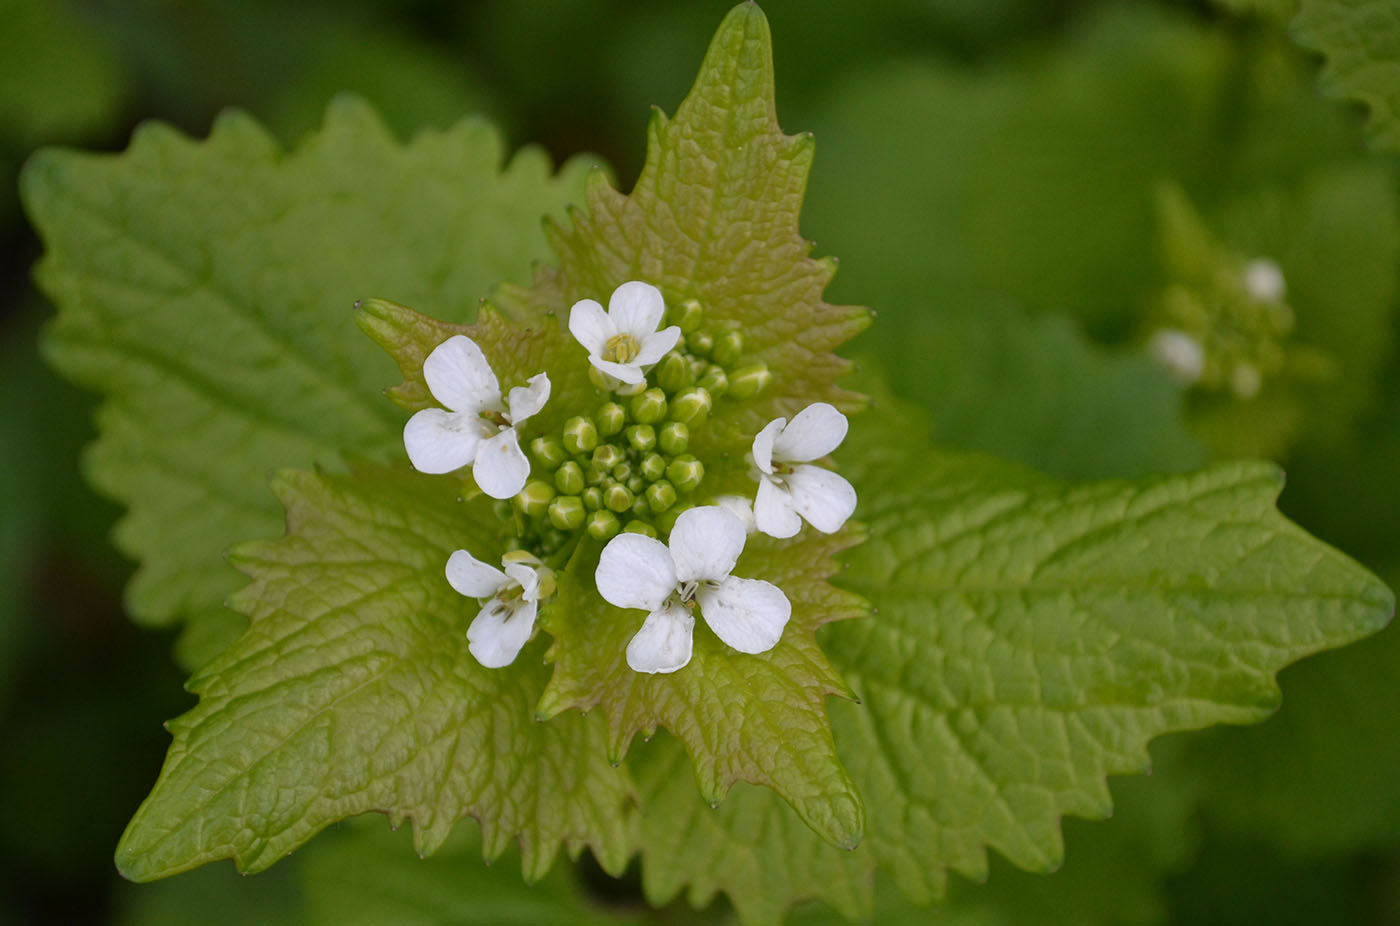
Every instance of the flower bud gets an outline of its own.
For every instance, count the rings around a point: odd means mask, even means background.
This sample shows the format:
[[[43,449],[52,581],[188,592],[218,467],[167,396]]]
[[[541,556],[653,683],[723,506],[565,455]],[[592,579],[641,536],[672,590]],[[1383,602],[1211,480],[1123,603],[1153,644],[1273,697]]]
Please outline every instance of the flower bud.
[[[552,486],[541,480],[531,480],[514,498],[516,505],[523,514],[532,517],[544,513],[549,503],[555,497],[555,492]]]
[[[640,424],[651,424],[661,421],[666,417],[667,409],[666,393],[660,388],[653,387],[631,399],[630,408],[632,419]]]
[[[715,340],[711,333],[703,331],[698,331],[688,336],[688,348],[691,354],[702,357],[708,357],[713,349]]]
[[[577,495],[585,488],[585,479],[583,471],[577,462],[567,461],[555,471],[554,480],[555,487],[562,495]]]
[[[662,480],[652,484],[646,489],[645,498],[652,512],[658,514],[666,511],[676,503],[678,496],[675,488],[668,481]]]
[[[635,519],[630,521],[623,530],[629,533],[638,533],[651,538],[655,539],[657,535],[656,529],[650,524],[640,519]]]
[[[688,334],[696,330],[703,321],[704,314],[702,305],[692,298],[673,308],[672,313],[673,322],[680,327],[683,333]]]
[[[651,424],[641,424],[628,427],[625,432],[628,443],[636,450],[640,452],[650,451],[656,444],[656,432]]]
[[[647,484],[645,479],[639,474],[635,474],[626,481],[627,487],[635,494],[639,494],[644,490]]]
[[[751,398],[765,389],[771,380],[771,375],[765,363],[758,363],[737,369],[729,378],[729,394],[732,398],[741,399]]]
[[[596,511],[602,507],[602,490],[595,486],[590,486],[582,491],[580,496],[586,509],[590,511]]]
[[[657,383],[666,391],[673,394],[693,384],[693,376],[688,360],[675,350],[664,357],[654,370]]]
[[[712,398],[708,390],[700,387],[692,387],[679,394],[670,404],[669,412],[672,420],[685,424],[692,431],[705,421],[712,406]]]
[[[635,474],[630,463],[624,460],[612,468],[611,475],[618,482],[626,483]]]
[[[650,507],[645,497],[641,494],[636,494],[631,510],[631,513],[634,518],[645,519],[650,515]]]
[[[608,402],[599,408],[594,417],[598,431],[603,436],[610,437],[620,432],[626,423],[626,413],[622,406],[614,402]]]
[[[630,509],[635,501],[634,495],[627,487],[620,484],[614,484],[606,489],[603,494],[603,503],[606,508],[614,512],[622,513]]]
[[[704,466],[695,456],[686,454],[676,458],[668,465],[666,473],[667,477],[676,490],[685,493],[693,491],[700,483],[704,476]]]
[[[563,433],[563,446],[570,454],[581,454],[593,451],[598,445],[598,429],[592,420],[581,416],[575,416],[566,422]]]
[[[559,438],[551,437],[536,437],[530,444],[530,450],[540,464],[546,469],[553,469],[561,464],[567,457],[567,453]]]
[[[616,514],[608,510],[597,510],[589,514],[586,521],[586,528],[590,537],[600,541],[607,541],[620,532],[621,528],[621,523]]]
[[[743,352],[743,336],[738,330],[726,332],[715,339],[713,348],[710,355],[712,361],[723,366],[727,366],[737,361]]]
[[[623,451],[616,445],[609,443],[598,446],[594,451],[591,459],[593,464],[605,472],[609,471],[624,459]]]
[[[698,381],[698,385],[708,391],[714,399],[721,397],[727,392],[729,385],[727,376],[723,368],[712,363],[705,371]]]
[[[584,505],[579,497],[571,495],[556,496],[549,504],[548,509],[549,520],[555,527],[561,530],[575,530],[583,525],[586,514]]]
[[[658,453],[650,453],[640,462],[639,471],[643,478],[650,482],[655,482],[665,474],[666,462]]]
[[[608,476],[609,471],[596,463],[590,462],[585,471],[585,481],[588,486],[595,487],[603,484]]]
[[[671,421],[662,426],[658,434],[658,444],[663,452],[672,455],[682,453],[688,448],[689,429],[686,424],[676,421]]]

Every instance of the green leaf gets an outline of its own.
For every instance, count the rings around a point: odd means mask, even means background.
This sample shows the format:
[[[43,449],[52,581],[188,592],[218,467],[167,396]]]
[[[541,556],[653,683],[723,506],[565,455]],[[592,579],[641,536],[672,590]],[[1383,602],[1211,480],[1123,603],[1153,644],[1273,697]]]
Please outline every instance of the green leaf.
[[[1169,731],[1260,720],[1278,705],[1277,670],[1302,656],[1356,639],[1383,626],[1393,614],[1394,595],[1362,568],[1306,535],[1274,510],[1282,474],[1265,464],[1223,464],[1195,474],[1067,488],[1044,477],[987,459],[944,454],[912,459],[906,466],[864,465],[849,452],[871,538],[849,554],[842,584],[868,597],[877,608],[876,620],[833,625],[822,642],[861,698],[861,705],[836,702],[831,713],[841,751],[870,808],[867,845],[910,897],[924,901],[942,895],[947,867],[975,880],[986,876],[988,846],[1027,870],[1053,871],[1064,856],[1059,820],[1065,813],[1100,819],[1112,809],[1104,776],[1146,771],[1148,740]]]
[[[1400,151],[1400,4],[1393,0],[1301,0],[1299,13],[1292,23],[1293,34],[1300,44],[1324,55],[1327,61],[1321,77],[1322,85],[1329,93],[1363,102],[1370,110],[1369,132],[1374,145],[1383,150]]]
[[[220,554],[238,540],[276,534],[282,516],[262,477],[275,466],[334,464],[342,452],[372,455],[398,444],[400,419],[377,395],[392,367],[351,323],[349,305],[367,292],[392,292],[458,321],[472,318],[477,301],[498,279],[523,279],[546,250],[538,219],[578,195],[587,164],[574,160],[556,177],[541,152],[527,148],[502,169],[503,145],[495,130],[475,119],[401,145],[364,105],[344,98],[331,107],[323,130],[289,153],[242,113],[223,116],[205,142],[194,142],[157,123],[139,129],[127,153],[114,157],[45,150],[30,162],[22,179],[26,205],[48,249],[38,271],[39,282],[60,309],[46,343],[49,359],[69,377],[109,397],[99,415],[100,437],[88,457],[88,476],[99,489],[131,508],[115,535],[118,547],[142,563],[126,595],[134,618],[165,625],[200,615],[228,626],[220,604],[240,583]]]
[[[263,870],[331,822],[373,810],[412,823],[417,851],[429,854],[443,842],[455,822],[469,814],[481,822],[485,855],[491,859],[517,838],[527,879],[543,877],[562,843],[574,853],[589,845],[607,870],[619,873],[630,853],[631,786],[627,774],[606,764],[602,718],[571,715],[544,725],[532,713],[550,671],[542,664],[543,640],[526,648],[511,673],[483,669],[467,651],[466,628],[472,608],[446,582],[441,573],[449,553],[465,544],[481,552],[495,544],[489,526],[456,501],[458,480],[363,467],[350,477],[285,471],[273,483],[289,514],[286,538],[240,546],[234,562],[253,579],[234,602],[253,622],[248,632],[188,683],[201,702],[169,727],[176,738],[155,787],[130,824],[117,850],[117,865],[129,879],[150,880],[229,857],[244,871]]]
[[[332,925],[393,923],[402,926],[475,926],[533,926],[545,923],[561,926],[603,926],[637,919],[618,912],[602,910],[588,898],[571,866],[557,866],[540,882],[527,885],[519,877],[512,858],[486,868],[480,861],[479,841],[469,826],[460,827],[440,850],[427,860],[414,856],[404,835],[391,832],[379,821],[367,820],[321,836],[299,857],[298,873],[306,899],[308,923]]]

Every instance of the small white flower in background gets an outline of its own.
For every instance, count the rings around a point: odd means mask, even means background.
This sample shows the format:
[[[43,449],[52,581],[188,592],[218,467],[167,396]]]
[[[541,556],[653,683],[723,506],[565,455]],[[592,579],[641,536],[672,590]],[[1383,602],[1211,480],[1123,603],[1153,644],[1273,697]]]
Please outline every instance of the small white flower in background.
[[[687,510],[678,517],[667,544],[637,533],[622,533],[613,538],[602,552],[594,580],[602,597],[617,607],[642,609],[649,612],[640,630],[630,642],[625,653],[629,667],[640,673],[670,673],[687,665],[692,654],[695,605],[720,640],[741,653],[764,653],[776,645],[791,615],[791,604],[782,590],[766,581],[730,576],[746,540],[743,524],[732,512],[712,505]]]
[[[753,507],[757,529],[776,538],[792,537],[799,532],[802,518],[823,533],[833,533],[841,528],[854,511],[857,500],[855,491],[848,481],[836,473],[808,463],[833,452],[844,440],[849,425],[845,416],[828,403],[815,403],[798,413],[790,422],[784,418],[774,419],[756,435],[752,447],[752,458],[759,471],[759,487]]]
[[[436,347],[425,360],[423,370],[430,393],[447,409],[430,408],[417,411],[404,427],[404,443],[412,465],[421,472],[442,475],[472,463],[474,479],[486,495],[506,500],[521,491],[529,475],[530,465],[519,444],[518,426],[542,409],[550,395],[551,383],[544,372],[530,378],[527,385],[510,389],[508,401],[503,403],[499,382],[478,345],[468,337],[455,335]]]
[[[1180,385],[1191,385],[1199,380],[1205,369],[1205,355],[1200,342],[1185,332],[1171,327],[1155,331],[1148,343],[1148,351],[1171,375]]]
[[[479,599],[481,608],[467,631],[470,652],[486,668],[500,668],[511,664],[532,634],[540,601],[552,595],[554,590],[553,572],[532,555],[522,552],[510,552],[502,559],[503,571],[478,560],[465,550],[458,550],[451,555],[446,566],[446,577],[453,588],[462,595]]]
[[[757,530],[752,501],[746,497],[737,495],[721,495],[713,498],[713,504],[731,512],[739,518],[745,529],[746,534],[754,534]]]
[[[621,285],[612,293],[606,313],[598,302],[587,298],[572,305],[568,324],[570,332],[588,350],[590,363],[601,372],[624,384],[635,385],[644,382],[644,370],[660,361],[677,343],[682,331],[676,325],[657,332],[665,312],[664,298],[657,288],[644,282],[632,281]]]
[[[1245,289],[1252,298],[1261,302],[1281,302],[1287,293],[1285,279],[1280,268],[1274,261],[1261,257],[1247,263],[1243,271],[1243,278]]]

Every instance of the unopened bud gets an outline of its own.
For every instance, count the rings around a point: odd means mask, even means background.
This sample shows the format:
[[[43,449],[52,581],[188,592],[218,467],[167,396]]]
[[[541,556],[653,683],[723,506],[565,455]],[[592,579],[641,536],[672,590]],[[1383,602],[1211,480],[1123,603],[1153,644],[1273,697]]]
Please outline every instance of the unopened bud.
[[[742,354],[744,344],[742,334],[738,331],[729,331],[716,338],[710,356],[713,362],[726,366],[730,365],[737,361]]]
[[[592,464],[605,471],[609,471],[624,459],[623,451],[616,445],[610,443],[598,446],[592,453]]]
[[[561,464],[567,457],[567,453],[561,441],[554,437],[539,437],[530,442],[530,451],[545,469],[553,469]]]
[[[581,454],[593,451],[598,445],[598,434],[597,427],[591,419],[580,416],[575,416],[566,422],[563,433],[563,446],[570,454]]]
[[[669,412],[672,420],[685,424],[689,429],[694,430],[707,419],[712,406],[712,397],[708,390],[700,387],[692,387],[679,394],[670,404]]]
[[[713,398],[719,398],[725,395],[729,387],[728,377],[723,368],[712,363],[705,371],[698,381],[698,385],[708,391]]]
[[[673,455],[682,453],[688,448],[689,430],[686,424],[676,421],[671,421],[662,426],[658,434],[658,444],[663,452]]]
[[[641,462],[639,466],[639,472],[648,482],[655,482],[665,474],[666,462],[658,453],[649,453]]]
[[[656,440],[655,430],[651,424],[641,424],[628,427],[625,432],[628,443],[636,450],[640,452],[650,451],[655,446]]]
[[[557,490],[564,495],[577,495],[585,488],[585,477],[582,469],[577,462],[567,461],[557,469],[554,476],[554,483]]]
[[[596,511],[602,507],[602,490],[595,486],[590,486],[583,490],[580,496],[586,509],[590,511]]]
[[[696,356],[708,357],[713,349],[715,340],[712,334],[701,330],[689,335],[687,341],[689,352]]]
[[[635,494],[641,493],[647,485],[646,480],[639,474],[635,474],[629,478],[626,482],[627,487]]]
[[[593,538],[600,541],[607,541],[620,532],[621,528],[621,523],[616,514],[607,510],[597,510],[588,515],[586,523],[587,532]]]
[[[691,507],[688,503],[678,502],[666,510],[654,516],[654,522],[658,530],[669,534],[674,528],[675,523],[680,514]]]
[[[586,514],[584,505],[579,497],[572,495],[561,495],[556,497],[549,503],[548,510],[549,520],[555,527],[561,530],[575,530],[583,525]]]
[[[612,468],[611,473],[613,478],[619,482],[626,483],[634,474],[631,464],[624,460]]]
[[[732,398],[741,399],[751,398],[764,390],[771,381],[771,374],[766,365],[762,363],[758,363],[737,369],[729,378],[729,394]]]
[[[704,478],[704,466],[696,457],[687,454],[676,458],[668,465],[666,475],[673,486],[679,491],[685,493],[693,491]]]
[[[662,480],[654,483],[646,489],[645,496],[652,513],[661,513],[666,511],[676,503],[678,496],[675,488],[668,481]]]
[[[555,490],[551,485],[541,480],[531,480],[514,498],[516,505],[523,514],[532,517],[544,513],[549,503],[555,497]]]
[[[644,495],[640,494],[636,494],[631,510],[632,516],[636,518],[645,518],[649,516],[650,512],[650,507]]]
[[[645,521],[638,519],[632,519],[623,530],[624,532],[641,534],[648,537],[655,539],[657,535],[656,529],[650,524]]]
[[[626,413],[622,406],[614,402],[609,402],[601,406],[594,417],[599,433],[604,436],[610,437],[620,432],[626,423]]]
[[[688,334],[696,330],[703,321],[704,314],[702,305],[697,301],[692,299],[684,302],[672,310],[673,321],[681,328],[683,333]]]
[[[664,357],[654,370],[657,383],[666,391],[673,394],[693,384],[693,377],[688,360],[675,350]]]
[[[640,424],[653,424],[664,419],[667,412],[667,405],[666,396],[662,389],[654,387],[639,394],[631,399],[630,408],[632,419]]]
[[[614,484],[606,489],[603,494],[603,504],[609,510],[620,513],[629,510],[635,501],[634,495],[627,487],[620,484]]]

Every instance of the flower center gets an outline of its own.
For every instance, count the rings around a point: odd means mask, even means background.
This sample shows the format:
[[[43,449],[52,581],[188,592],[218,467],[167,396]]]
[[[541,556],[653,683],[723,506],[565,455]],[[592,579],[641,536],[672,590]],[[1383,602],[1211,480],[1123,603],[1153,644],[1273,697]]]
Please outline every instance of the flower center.
[[[484,410],[480,412],[480,417],[490,422],[501,429],[506,429],[512,427],[511,423],[502,412],[493,410]]]
[[[602,359],[612,362],[621,363],[630,363],[640,352],[640,344],[634,336],[628,333],[620,333],[608,339],[604,348]]]

